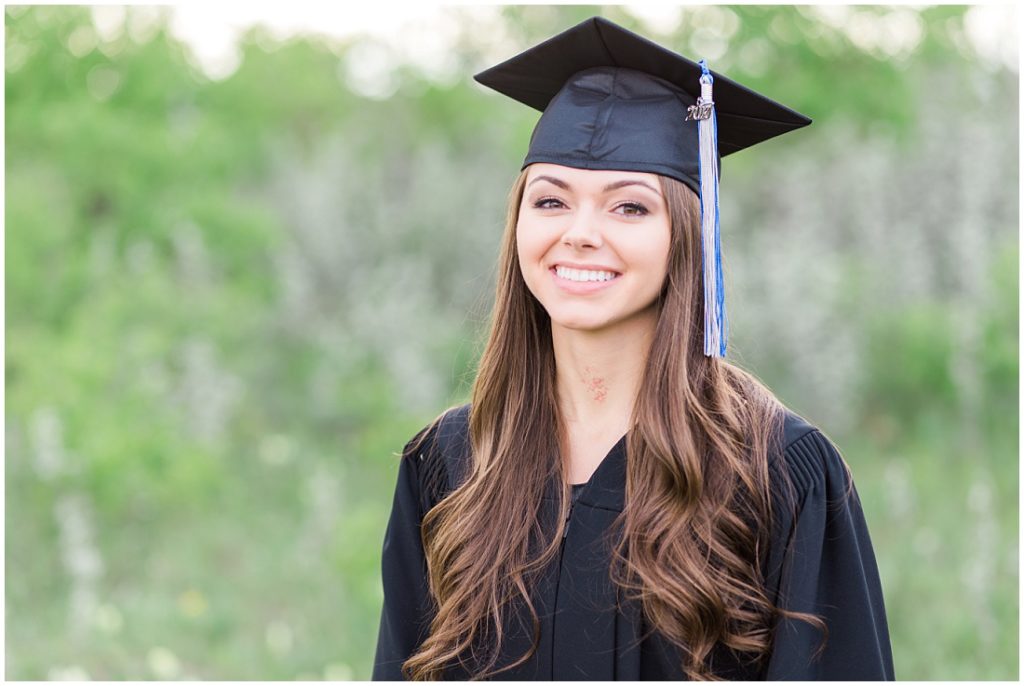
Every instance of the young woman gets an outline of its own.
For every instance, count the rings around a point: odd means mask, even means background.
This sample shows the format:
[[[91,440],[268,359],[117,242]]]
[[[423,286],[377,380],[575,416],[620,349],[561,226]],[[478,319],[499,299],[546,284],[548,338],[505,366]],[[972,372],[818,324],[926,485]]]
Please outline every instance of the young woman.
[[[877,567],[856,489],[843,458],[820,431],[782,406],[758,380],[723,360],[726,334],[718,254],[717,175],[720,156],[809,123],[808,119],[601,18],[593,18],[477,76],[479,81],[543,111],[510,198],[490,334],[468,404],[446,412],[405,445],[383,551],[384,602],[373,679],[635,680],[640,679],[894,679],[892,657]]]

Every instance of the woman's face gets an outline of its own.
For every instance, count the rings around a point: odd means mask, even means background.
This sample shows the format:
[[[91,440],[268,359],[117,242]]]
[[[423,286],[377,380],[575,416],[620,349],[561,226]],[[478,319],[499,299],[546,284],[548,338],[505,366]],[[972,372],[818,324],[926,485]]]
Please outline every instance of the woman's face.
[[[517,254],[526,285],[548,313],[554,326],[593,331],[606,329],[651,312],[666,277],[670,239],[670,219],[657,175],[646,173],[579,169],[537,162],[529,167],[517,225]]]

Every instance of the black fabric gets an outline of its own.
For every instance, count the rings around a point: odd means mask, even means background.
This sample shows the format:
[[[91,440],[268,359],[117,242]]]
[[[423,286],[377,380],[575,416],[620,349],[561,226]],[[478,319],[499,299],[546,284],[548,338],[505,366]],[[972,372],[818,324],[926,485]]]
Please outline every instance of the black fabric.
[[[700,193],[697,120],[686,121],[688,107],[694,104],[700,94],[700,65],[601,17],[593,17],[473,77],[480,83],[544,113],[534,129],[523,167],[541,161],[578,168],[648,172],[673,177]],[[719,158],[811,123],[810,119],[711,70],[717,126]]]
[[[840,455],[820,431],[793,413],[786,413],[782,455],[772,463],[773,485],[784,467],[789,475],[798,508],[795,518],[784,513],[774,529],[766,563],[766,582],[775,601],[786,609],[811,612],[825,618],[830,634],[820,658],[811,660],[821,636],[805,622],[783,621],[777,626],[770,660],[760,671],[744,666],[722,645],[713,652],[711,664],[716,675],[729,680],[891,680],[895,678],[887,623],[878,571],[860,501]],[[560,558],[539,580],[530,593],[541,620],[540,644],[527,663],[496,676],[495,680],[684,680],[678,650],[646,626],[635,603],[623,603],[608,575],[608,547],[602,538],[623,506],[626,454],[624,436],[602,461],[589,481],[578,488]],[[451,489],[458,484],[468,461],[468,404],[450,412],[421,451],[408,444],[401,460],[391,516],[384,539],[382,564],[384,601],[373,673],[373,680],[401,680],[401,665],[424,638],[434,611],[427,587],[419,528],[424,512],[437,501],[424,496],[423,475],[443,467]],[[498,665],[509,664],[530,648],[531,638],[522,622],[510,621]],[[454,666],[444,673],[447,680],[468,678],[468,672]],[[553,499],[542,502],[542,512],[553,513],[558,504]]]

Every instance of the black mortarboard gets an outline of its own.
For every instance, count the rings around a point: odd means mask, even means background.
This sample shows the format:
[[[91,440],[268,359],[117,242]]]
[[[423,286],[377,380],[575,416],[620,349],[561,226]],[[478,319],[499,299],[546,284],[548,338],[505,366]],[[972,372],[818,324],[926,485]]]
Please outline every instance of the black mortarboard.
[[[705,322],[705,354],[725,356],[726,334],[717,211],[719,158],[810,123],[810,119],[706,68],[705,62],[696,63],[600,17],[593,17],[475,76],[480,83],[543,112],[533,132],[523,167],[540,161],[578,168],[649,172],[669,176],[686,184],[701,196],[704,246]]]

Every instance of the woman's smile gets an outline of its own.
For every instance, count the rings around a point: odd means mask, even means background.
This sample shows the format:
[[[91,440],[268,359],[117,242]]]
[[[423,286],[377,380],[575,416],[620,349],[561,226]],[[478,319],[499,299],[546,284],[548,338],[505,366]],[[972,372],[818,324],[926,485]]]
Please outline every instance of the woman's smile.
[[[580,270],[557,265],[550,268],[549,272],[559,288],[570,294],[585,295],[605,290],[617,282],[621,277],[620,273],[603,270]]]

